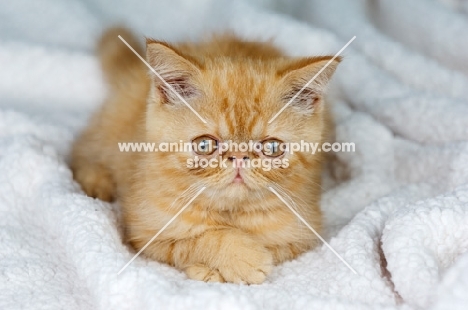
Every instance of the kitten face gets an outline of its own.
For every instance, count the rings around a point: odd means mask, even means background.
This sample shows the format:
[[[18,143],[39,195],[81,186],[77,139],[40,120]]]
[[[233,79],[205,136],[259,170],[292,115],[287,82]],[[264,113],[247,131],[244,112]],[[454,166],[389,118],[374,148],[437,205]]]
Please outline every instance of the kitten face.
[[[149,97],[146,121],[147,140],[153,142],[200,142],[225,143],[230,141],[236,143],[268,143],[298,143],[302,140],[309,143],[320,143],[323,132],[323,91],[339,60],[334,61],[306,88],[291,103],[270,125],[268,121],[295,96],[300,89],[329,61],[330,57],[294,59],[279,58],[274,61],[250,58],[236,59],[222,57],[202,60],[183,55],[172,47],[158,42],[149,42],[147,48],[147,59],[159,74],[185,99],[187,103],[207,121],[205,125],[158,77],[153,77],[152,91]],[[201,182],[221,199],[244,200],[259,196],[272,183],[280,184],[307,181],[310,177],[307,172],[320,161],[317,154],[282,152],[267,155],[260,151],[235,152],[229,151],[222,152],[218,149],[211,152],[178,152],[155,155],[162,165],[169,165],[172,172],[195,182]],[[217,166],[201,168],[187,163],[196,156],[200,159],[216,160]],[[256,161],[261,167],[239,168],[232,164],[236,161],[246,163]],[[268,162],[272,163],[273,159],[281,160],[282,165],[274,169],[268,169]]]

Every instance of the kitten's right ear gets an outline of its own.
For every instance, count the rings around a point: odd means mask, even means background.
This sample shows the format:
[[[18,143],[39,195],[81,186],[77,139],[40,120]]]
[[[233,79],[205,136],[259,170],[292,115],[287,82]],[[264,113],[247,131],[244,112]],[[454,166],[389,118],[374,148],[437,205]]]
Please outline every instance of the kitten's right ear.
[[[164,42],[147,39],[146,58],[151,67],[161,76],[165,83],[157,76],[152,72],[150,72],[156,90],[158,91],[163,103],[174,104],[180,103],[180,100],[173,90],[186,100],[194,97],[200,94],[195,78],[200,72],[200,65],[193,59],[183,55],[172,46]],[[166,85],[168,84],[174,89],[172,90]]]
[[[307,114],[312,113],[320,103],[327,85],[341,60],[341,57],[323,56],[311,57],[296,59],[287,62],[285,66],[278,71],[278,75],[282,76],[283,85],[285,85],[285,91],[283,97],[284,101],[288,102],[294,98],[294,101],[291,102],[291,106]],[[315,75],[315,79],[312,82],[311,80]],[[303,89],[306,84],[308,86]]]

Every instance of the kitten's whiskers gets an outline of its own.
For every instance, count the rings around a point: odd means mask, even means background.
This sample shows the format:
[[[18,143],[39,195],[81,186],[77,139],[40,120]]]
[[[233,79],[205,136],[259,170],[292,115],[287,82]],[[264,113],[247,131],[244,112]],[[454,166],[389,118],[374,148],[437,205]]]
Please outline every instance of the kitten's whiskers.
[[[138,251],[128,263],[124,266],[123,265],[122,269],[116,274],[119,275],[138,257],[155,239],[173,222],[193,201],[206,189],[206,186],[204,186],[182,207],[158,232]],[[194,185],[193,185],[189,187],[189,189],[194,187]],[[185,193],[187,190],[183,192]]]
[[[298,217],[300,221],[310,229],[316,236],[319,239],[341,260],[354,274],[358,274],[343,258],[343,257],[334,250],[320,235],[316,232],[314,228],[310,226],[304,218],[288,203],[284,197],[279,194],[277,190],[275,190],[272,186],[268,186],[269,190],[277,196],[294,214]],[[289,200],[292,201],[290,197],[286,195]]]

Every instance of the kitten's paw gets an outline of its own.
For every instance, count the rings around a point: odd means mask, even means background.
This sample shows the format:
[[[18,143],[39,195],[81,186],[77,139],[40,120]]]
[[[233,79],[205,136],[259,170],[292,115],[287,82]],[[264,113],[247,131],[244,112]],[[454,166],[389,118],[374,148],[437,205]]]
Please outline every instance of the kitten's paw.
[[[109,173],[106,169],[98,167],[88,168],[84,168],[74,171],[74,177],[76,181],[80,184],[83,190],[88,196],[110,202],[114,197],[114,185],[111,177]]]
[[[214,270],[205,265],[200,264],[196,264],[185,268],[184,270],[188,277],[194,280],[196,280],[208,282],[225,282],[224,279],[219,272],[220,271]]]
[[[229,248],[229,256],[226,262],[217,268],[226,282],[253,284],[260,284],[264,282],[267,276],[271,272],[273,265],[273,258],[272,253],[262,246],[253,241],[254,240],[240,238],[231,244]]]

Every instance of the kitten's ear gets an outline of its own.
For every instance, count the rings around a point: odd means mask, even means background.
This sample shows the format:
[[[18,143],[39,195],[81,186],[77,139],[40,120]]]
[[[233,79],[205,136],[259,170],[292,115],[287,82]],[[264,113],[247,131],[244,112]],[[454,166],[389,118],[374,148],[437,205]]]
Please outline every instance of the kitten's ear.
[[[153,72],[150,72],[155,88],[158,92],[163,103],[174,104],[180,103],[180,99],[166,84],[168,84],[182,97],[187,100],[201,93],[195,81],[198,74],[200,74],[199,65],[194,59],[184,56],[172,46],[166,43],[147,39],[146,58],[148,62],[157,73],[164,79],[165,83]]]
[[[330,64],[329,61],[334,57],[330,56],[325,56],[321,57],[314,57],[304,58],[290,62],[277,72],[282,78],[282,82],[284,87],[283,100],[287,103],[293,98],[295,99],[289,104],[298,110],[307,114],[311,114],[317,107],[321,101],[329,81],[341,60],[341,57],[337,57]],[[307,84],[319,71],[320,73],[308,86]],[[306,84],[307,86],[307,87],[297,94]],[[329,63],[325,70],[323,68]]]

